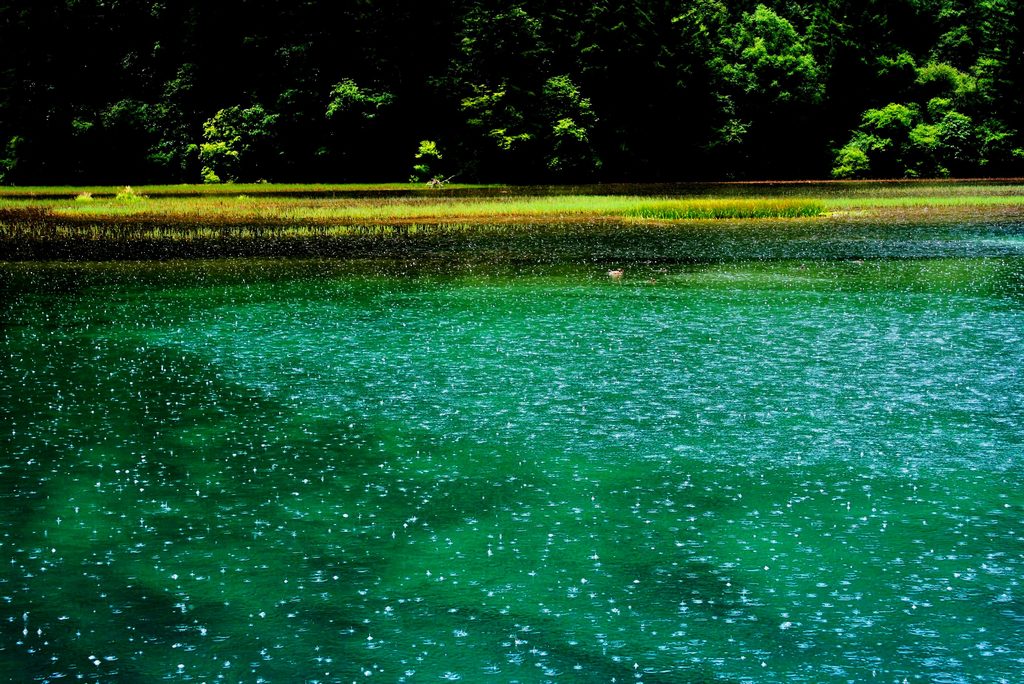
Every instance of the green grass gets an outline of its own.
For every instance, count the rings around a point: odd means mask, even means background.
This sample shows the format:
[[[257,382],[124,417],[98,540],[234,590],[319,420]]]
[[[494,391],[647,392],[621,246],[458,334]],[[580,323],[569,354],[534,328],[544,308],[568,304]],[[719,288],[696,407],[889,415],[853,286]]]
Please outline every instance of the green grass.
[[[913,208],[918,207],[974,207],[997,206],[1024,206],[1024,187],[1019,194],[967,194],[888,196],[836,197],[827,199],[825,203],[830,211],[857,209]]]
[[[114,222],[127,220],[222,223],[267,223],[325,225],[442,222],[462,222],[477,223],[578,218],[679,220],[700,218],[711,219],[780,218],[819,215],[826,209],[820,201],[792,199],[676,199],[623,196],[545,196],[489,198],[392,198],[314,199],[240,196],[236,197],[183,197],[143,199],[141,191],[112,199],[93,196],[93,201],[0,199],[0,206],[12,219],[19,210],[44,214],[50,220]]]
[[[537,231],[585,236],[594,231],[628,231],[639,225],[668,230],[691,223],[710,222],[730,228],[782,221],[871,221],[883,225],[891,221],[956,219],[980,214],[1018,219],[1024,215],[1024,185],[1013,183],[943,183],[777,184],[737,184],[678,186],[589,186],[578,188],[461,187],[469,193],[424,190],[420,185],[250,185],[66,188],[0,189],[0,248],[11,254],[26,245],[104,243],[128,250],[135,242],[200,243],[339,239],[371,236],[393,238],[438,234],[465,240],[483,234],[498,238]]]
[[[825,211],[826,206],[823,201],[811,199],[705,199],[703,200],[676,200],[642,201],[635,207],[623,212],[627,216],[643,219],[670,220],[723,219],[792,218],[818,216]]]

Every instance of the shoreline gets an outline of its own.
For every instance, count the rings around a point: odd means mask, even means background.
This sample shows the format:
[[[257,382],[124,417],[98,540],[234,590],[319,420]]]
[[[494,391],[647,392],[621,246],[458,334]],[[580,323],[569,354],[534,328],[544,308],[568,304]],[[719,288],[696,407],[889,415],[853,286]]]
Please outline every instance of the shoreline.
[[[959,226],[985,226],[1015,235],[1024,229],[1024,185],[986,180],[975,182],[902,181],[895,183],[831,182],[836,189],[867,188],[872,192],[807,193],[791,195],[750,192],[712,195],[657,195],[655,186],[643,186],[644,194],[518,194],[531,188],[474,189],[475,196],[457,196],[444,189],[413,196],[219,196],[147,196],[144,188],[105,188],[116,195],[70,197],[70,187],[60,199],[16,198],[0,189],[0,261],[158,259],[242,257],[415,258],[521,261],[620,259],[702,260],[717,243],[771,241],[776,234],[812,244],[845,238],[854,246],[858,232],[898,234],[900,230],[954,230]],[[325,186],[289,186],[295,191]],[[823,187],[802,181],[800,187]],[[370,186],[353,186],[363,193]]]

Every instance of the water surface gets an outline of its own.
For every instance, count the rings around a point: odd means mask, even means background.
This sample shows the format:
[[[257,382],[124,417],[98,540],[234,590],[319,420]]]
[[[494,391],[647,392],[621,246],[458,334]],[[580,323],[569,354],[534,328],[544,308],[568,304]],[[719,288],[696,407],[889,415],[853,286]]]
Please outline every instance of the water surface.
[[[500,267],[342,261],[254,261],[4,265],[0,381],[0,618],[0,670],[30,681],[783,681],[1015,681],[1024,669],[1023,441],[1024,275],[1020,231],[1003,229],[917,244],[909,258],[833,258],[794,243],[784,259],[627,265],[621,281],[607,276],[616,263]]]

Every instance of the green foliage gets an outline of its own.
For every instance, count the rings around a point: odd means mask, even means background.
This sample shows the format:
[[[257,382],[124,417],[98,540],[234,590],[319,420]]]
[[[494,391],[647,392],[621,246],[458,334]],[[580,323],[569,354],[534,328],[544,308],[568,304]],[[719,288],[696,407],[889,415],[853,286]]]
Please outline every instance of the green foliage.
[[[26,142],[25,138],[16,135],[9,138],[4,146],[3,155],[0,159],[0,183],[7,183],[12,182],[18,166],[19,160]]]
[[[787,18],[762,3],[749,12],[744,13],[724,42],[724,58],[721,69],[726,103],[722,110],[726,117],[712,146],[726,155],[730,166],[760,175],[770,173],[772,169],[785,168],[792,153],[792,138],[806,135],[806,123],[809,115],[821,102],[826,92],[822,72],[807,40]]]
[[[431,140],[420,140],[418,151],[415,155],[417,159],[424,159],[439,160],[443,158],[443,157],[436,142]]]
[[[586,177],[601,167],[601,163],[591,143],[590,136],[596,120],[591,101],[583,96],[579,88],[567,74],[548,78],[543,87],[542,96],[546,117],[550,123],[546,138],[546,167],[557,177]]]
[[[905,156],[911,132],[919,121],[919,111],[914,104],[891,103],[883,107],[865,111],[861,118],[861,125],[852,135],[848,143],[837,152],[832,171],[834,178],[858,178],[868,175],[890,177],[910,175]]]
[[[218,184],[226,182],[215,172],[211,166],[203,166],[200,172],[201,181],[206,184]],[[214,152],[215,156],[222,154],[222,151],[219,149]]]
[[[542,37],[543,22],[526,8],[524,3],[516,3],[506,7],[496,6],[493,10],[482,4],[474,7],[463,18],[459,47],[462,57],[460,70],[478,77],[488,75],[513,75],[528,79],[546,60],[550,52]]]
[[[105,129],[131,129],[144,128],[150,120],[149,104],[133,99],[121,99],[109,105],[100,112],[100,120]]]
[[[682,13],[672,17],[671,21],[673,25],[677,26],[690,44],[695,50],[703,54],[714,57],[719,45],[722,32],[729,22],[729,10],[725,3],[720,0],[698,0],[685,4]]]
[[[507,88],[490,89],[485,86],[472,85],[473,95],[462,99],[461,105],[468,126],[481,132],[501,151],[508,152],[517,149],[519,145],[534,139],[534,134],[521,129],[526,118],[522,112],[510,105],[507,96]]]
[[[364,179],[373,171],[380,157],[396,146],[396,131],[388,129],[391,124],[389,117],[396,106],[396,96],[390,92],[372,89],[361,85],[351,78],[344,78],[331,88],[329,101],[324,116],[328,126],[328,137],[321,156],[347,177]],[[407,148],[403,148],[403,158],[407,153]]]
[[[953,109],[953,102],[947,98],[931,98],[922,112],[916,104],[891,103],[880,109],[870,109],[863,113],[860,127],[853,133],[849,142],[836,152],[832,172],[834,178],[849,178],[883,175],[895,177],[942,177],[966,173],[980,164],[981,143],[974,121],[971,117]]]
[[[145,196],[138,193],[130,186],[125,186],[117,192],[114,199],[119,202],[125,202],[130,203],[139,202],[146,199]]]
[[[947,63],[937,62],[930,62],[919,69],[916,81],[925,97],[954,97],[961,99],[971,96],[977,89],[976,79]]]
[[[418,150],[414,157],[415,162],[413,167],[413,171],[410,177],[410,182],[424,182],[431,181],[439,177],[438,163],[444,158],[436,142],[431,140],[420,140]]]
[[[150,167],[157,170],[158,177],[166,179],[194,178],[201,170],[199,159],[199,145],[194,138],[194,121],[203,121],[194,110],[194,93],[196,89],[196,65],[187,62],[178,66],[173,76],[164,83],[157,101],[151,104],[148,110],[152,135],[146,150],[146,160]]]
[[[956,111],[948,111],[936,122],[936,142],[934,158],[938,168],[936,175],[951,175],[962,176],[968,174],[979,165],[980,151],[979,135],[972,117]]]
[[[912,127],[918,115],[916,106],[897,103],[891,103],[880,109],[869,109],[862,115],[862,127],[874,134],[882,136],[901,137]]]
[[[745,14],[729,42],[729,46],[735,55],[735,61],[726,67],[727,78],[743,92],[773,105],[790,103],[813,104],[823,96],[823,86],[819,69],[814,55],[790,22],[765,5],[758,5],[753,12]]]
[[[457,58],[450,68],[449,80],[458,96],[458,116],[462,129],[458,152],[469,159],[468,167],[471,173],[499,174],[512,179],[539,178],[543,172],[542,151],[550,131],[548,119],[543,110],[542,91],[548,69],[547,59],[551,52],[542,38],[543,22],[520,2],[508,6],[489,7],[481,3],[466,14],[461,23]]]
[[[870,172],[870,159],[867,152],[873,147],[873,141],[863,135],[856,137],[839,150],[836,155],[834,166],[832,170],[832,177],[839,179],[849,179],[867,177]]]
[[[919,74],[914,57],[906,51],[902,51],[893,58],[884,55],[878,58],[878,76],[895,84],[897,88],[905,89],[918,80]]]
[[[388,92],[377,92],[360,87],[355,81],[349,78],[344,78],[333,86],[330,93],[330,98],[326,111],[326,117],[330,120],[342,120],[361,119],[365,121],[371,121],[377,117],[379,113],[394,103],[394,95]]]
[[[73,131],[73,135],[78,136],[86,136],[91,132],[95,124],[94,122],[86,119],[75,117],[71,122],[71,126]]]
[[[259,103],[249,107],[233,106],[220,110],[203,124],[203,142],[199,146],[199,159],[202,164],[202,180],[207,183],[236,182],[244,176],[259,178],[260,169],[259,156],[271,138],[278,115],[268,113]]]
[[[446,140],[444,165],[464,179],[539,182],[589,180],[669,180],[752,177],[843,176],[1024,174],[1024,5],[1018,0],[902,0],[896,3],[793,0],[593,3],[516,0],[454,3],[360,2],[326,22],[322,3],[242,0],[178,4],[86,1],[20,4],[0,21],[6,67],[0,70],[0,183],[94,183],[212,181],[269,177],[291,180],[393,180],[409,176],[410,154],[420,139]],[[437,166],[417,158],[416,177],[429,177]],[[907,112],[885,111],[893,102],[907,108]]]
[[[1017,132],[1009,128],[1003,121],[991,118],[984,121],[977,127],[979,151],[979,165],[985,172],[994,175],[1008,175],[1019,169],[1024,161],[1024,148],[1014,146],[1015,140],[1019,139]]]

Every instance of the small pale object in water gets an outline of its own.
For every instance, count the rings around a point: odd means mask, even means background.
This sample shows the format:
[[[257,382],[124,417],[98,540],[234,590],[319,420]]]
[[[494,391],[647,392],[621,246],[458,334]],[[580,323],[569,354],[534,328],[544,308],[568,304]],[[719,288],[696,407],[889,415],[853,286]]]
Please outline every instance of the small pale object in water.
[[[612,269],[607,272],[608,276],[613,279],[620,279],[624,276],[624,269]]]

